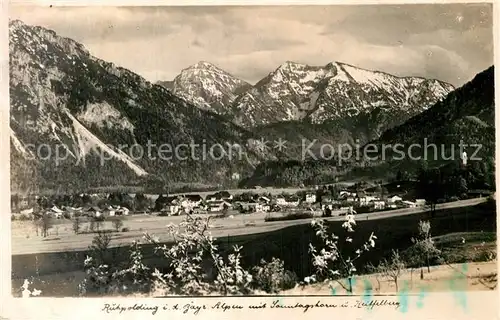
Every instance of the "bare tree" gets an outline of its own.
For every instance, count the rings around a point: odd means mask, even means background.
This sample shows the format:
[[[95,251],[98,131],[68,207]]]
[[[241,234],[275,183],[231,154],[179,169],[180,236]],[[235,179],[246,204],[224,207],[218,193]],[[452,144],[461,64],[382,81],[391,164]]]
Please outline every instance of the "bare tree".
[[[405,263],[400,256],[398,250],[393,250],[391,256],[389,260],[386,259],[382,260],[377,268],[380,273],[389,278],[395,283],[396,291],[398,293],[398,280],[402,272],[406,267]]]
[[[98,231],[102,230],[103,225],[103,221],[101,220],[96,220],[95,222],[96,230]]]
[[[381,287],[380,278],[380,269],[378,266],[374,266],[371,262],[367,265],[367,269],[370,273],[374,274],[378,286],[376,291],[379,292],[380,292]]]
[[[114,228],[118,233],[121,228],[122,228],[123,224],[123,223],[122,219],[118,218],[114,218],[116,219],[113,219],[112,224]]]
[[[77,216],[76,216],[73,222],[73,225],[72,225],[74,233],[77,234],[80,232],[81,224],[80,218]]]
[[[39,229],[41,228],[41,217],[37,217],[35,216],[33,220],[33,225],[35,229],[36,234],[38,237],[39,233]]]
[[[52,227],[53,223],[52,217],[48,214],[43,214],[45,215],[42,215],[40,223],[42,234],[43,237],[47,237],[48,235],[48,230]]]

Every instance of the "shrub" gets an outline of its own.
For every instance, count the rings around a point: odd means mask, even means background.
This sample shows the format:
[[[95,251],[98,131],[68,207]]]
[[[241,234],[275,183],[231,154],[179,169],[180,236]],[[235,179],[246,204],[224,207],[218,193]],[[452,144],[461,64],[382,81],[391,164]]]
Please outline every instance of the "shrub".
[[[329,233],[325,224],[325,220],[318,220],[314,219],[311,224],[316,231],[316,236],[318,236],[322,242],[322,248],[317,248],[310,244],[309,251],[312,256],[312,264],[316,273],[304,279],[306,283],[318,281],[323,279],[330,282],[335,281],[341,285],[347,291],[352,293],[352,278],[357,272],[354,262],[362,256],[362,254],[368,251],[375,246],[375,240],[378,238],[372,233],[362,247],[355,250],[352,247],[351,255],[343,257],[339,249],[339,237],[332,233]],[[346,216],[345,221],[341,226],[349,232],[354,232],[354,227],[356,224],[353,213],[349,212]],[[349,247],[353,240],[351,237],[345,237],[342,242],[343,247]],[[343,283],[338,280],[343,277],[347,277],[349,282],[347,288]]]
[[[261,260],[260,265],[253,267],[253,278],[254,286],[269,293],[275,293],[295,287],[298,279],[295,273],[284,269],[284,261],[273,257],[270,263],[263,260]]]
[[[121,229],[121,232],[129,232],[130,230],[130,228],[126,227],[125,227]]]
[[[491,251],[487,250],[489,251],[481,251],[478,255],[474,257],[474,262],[487,262],[496,260],[496,253],[495,251]]]
[[[224,295],[233,294],[249,294],[252,275],[241,267],[241,247],[234,246],[232,251],[225,260],[220,254],[212,236],[208,233],[210,218],[192,217],[189,213],[179,225],[169,225],[169,232],[176,241],[171,247],[159,243],[153,236],[145,235],[148,241],[156,245],[155,250],[170,262],[171,270],[167,275],[156,270],[154,275],[156,280],[156,288],[167,293],[190,295],[203,295],[210,291]],[[214,267],[213,271],[202,268],[202,262],[208,259]]]
[[[20,221],[26,221],[30,220],[30,217],[28,215],[22,214],[21,214],[18,219]]]
[[[419,234],[418,238],[412,238],[413,246],[408,249],[405,254],[405,259],[411,267],[420,267],[426,265],[429,273],[431,263],[436,261],[440,259],[441,255],[441,251],[437,248],[432,238],[430,230],[431,230],[431,226],[429,221],[419,221],[419,225],[418,230]]]
[[[78,286],[82,295],[96,295],[123,294],[147,292],[151,289],[152,282],[152,278],[149,273],[149,268],[143,264],[141,250],[138,242],[135,242],[130,246],[128,260],[124,262],[119,262],[120,248],[111,248],[110,245],[112,238],[110,233],[106,231],[99,231],[89,247],[89,254],[86,258],[84,264],[86,276],[82,283]]]

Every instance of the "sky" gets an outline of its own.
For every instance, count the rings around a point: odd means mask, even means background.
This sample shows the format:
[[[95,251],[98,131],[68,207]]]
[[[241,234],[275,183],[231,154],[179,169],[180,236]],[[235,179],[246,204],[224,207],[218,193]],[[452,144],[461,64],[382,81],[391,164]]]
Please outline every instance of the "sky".
[[[95,56],[136,72],[150,81],[171,80],[183,69],[199,61],[208,61],[237,77],[253,84],[287,61],[320,66],[335,60],[367,69],[382,71],[401,76],[419,76],[447,81],[457,87],[472,79],[474,75],[493,64],[492,4],[422,4],[420,5],[278,6],[146,7],[32,7],[10,6],[10,19],[19,19],[28,24],[39,25],[53,30],[60,35],[81,42]]]

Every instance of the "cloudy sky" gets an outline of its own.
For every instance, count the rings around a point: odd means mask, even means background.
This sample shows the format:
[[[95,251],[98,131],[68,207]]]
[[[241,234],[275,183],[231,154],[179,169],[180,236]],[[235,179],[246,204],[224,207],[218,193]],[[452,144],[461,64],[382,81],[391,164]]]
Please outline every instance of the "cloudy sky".
[[[344,62],[364,68],[383,71],[402,76],[410,75],[441,79],[458,87],[493,63],[492,4],[476,5],[457,4],[447,5],[427,4],[423,5],[308,6],[244,7],[129,7],[44,8],[10,7],[11,18],[52,29],[59,34],[81,42],[96,56],[132,70],[152,81],[173,79],[182,69],[201,60],[211,62],[239,78],[255,83],[287,60],[314,65],[324,65],[331,61]]]

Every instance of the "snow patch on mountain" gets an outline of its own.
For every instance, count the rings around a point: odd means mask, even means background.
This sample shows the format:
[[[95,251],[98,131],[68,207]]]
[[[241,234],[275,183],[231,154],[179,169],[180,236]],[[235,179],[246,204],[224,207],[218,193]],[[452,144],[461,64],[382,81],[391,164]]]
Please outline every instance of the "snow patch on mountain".
[[[393,112],[394,116],[401,114],[403,120],[429,107],[453,90],[453,86],[439,81],[413,77],[398,77],[382,72],[366,70],[342,63],[332,62],[324,66],[311,66],[304,64],[287,61],[250,89],[238,97],[233,104],[234,121],[246,127],[276,122],[292,120],[301,120],[307,117],[314,123],[318,123],[332,119],[340,119],[368,112],[381,107],[388,112]]]
[[[205,109],[220,114],[226,114],[231,105],[241,91],[251,86],[244,81],[235,77],[214,65],[205,61],[201,61],[183,70],[172,82],[160,82],[159,84],[172,91],[173,93],[200,108]]]

